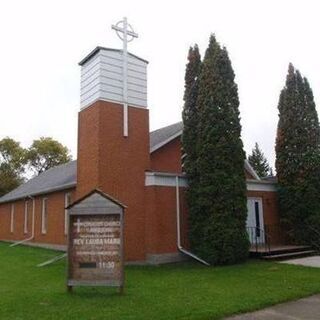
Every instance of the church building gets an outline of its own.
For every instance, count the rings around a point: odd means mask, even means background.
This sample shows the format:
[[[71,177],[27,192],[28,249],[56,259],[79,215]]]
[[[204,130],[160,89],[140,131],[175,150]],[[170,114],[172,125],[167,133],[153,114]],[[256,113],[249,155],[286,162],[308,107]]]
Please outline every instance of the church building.
[[[126,206],[124,217],[124,249],[126,262],[135,263],[161,263],[177,261],[188,255],[188,213],[185,197],[185,190],[189,186],[182,167],[181,138],[183,128],[181,122],[150,132],[149,127],[149,113],[147,99],[147,61],[128,52],[126,60],[127,66],[124,66],[123,51],[109,48],[97,47],[80,62],[81,76],[80,109],[78,117],[78,151],[77,160],[49,169],[0,198],[0,239],[7,241],[21,241],[26,244],[62,249],[66,249],[68,214],[67,208],[71,203],[97,189],[122,203]],[[268,226],[279,224],[278,218],[276,186],[274,182],[260,179],[246,160],[243,168],[247,177],[248,227],[257,227],[262,230]],[[124,81],[124,67],[126,72],[126,81]]]

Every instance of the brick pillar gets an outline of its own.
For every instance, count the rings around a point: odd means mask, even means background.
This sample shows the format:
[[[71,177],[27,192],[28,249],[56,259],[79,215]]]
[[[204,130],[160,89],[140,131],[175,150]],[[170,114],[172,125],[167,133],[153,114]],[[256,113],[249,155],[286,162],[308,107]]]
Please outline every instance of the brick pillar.
[[[149,134],[149,117],[144,98],[144,92],[146,95],[146,84],[143,79],[146,74],[145,67],[141,66],[147,62],[140,61],[134,56],[130,57],[135,63],[131,69],[138,68],[136,72],[129,73],[129,100],[131,87],[132,91],[132,97],[128,109],[128,130],[129,134],[126,138],[123,133],[123,106],[121,102],[109,102],[109,97],[122,99],[115,94],[120,91],[114,85],[121,85],[116,72],[118,67],[115,52],[101,48],[94,54],[90,55],[81,62],[82,68],[81,99],[82,109],[79,113],[78,138],[77,197],[78,198],[97,188],[118,200],[127,206],[125,213],[125,260],[134,261],[145,260],[146,251],[145,238],[145,170],[150,169]],[[106,59],[110,59],[109,63],[106,63]],[[115,66],[109,65],[115,62]],[[138,106],[133,103],[142,104]],[[131,81],[130,76],[134,76]],[[141,90],[141,94],[136,92]]]

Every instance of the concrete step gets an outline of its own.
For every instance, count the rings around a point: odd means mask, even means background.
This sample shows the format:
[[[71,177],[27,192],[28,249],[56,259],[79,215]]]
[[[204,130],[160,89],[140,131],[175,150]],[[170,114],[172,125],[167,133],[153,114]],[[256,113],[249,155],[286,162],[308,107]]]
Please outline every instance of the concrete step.
[[[287,246],[282,248],[281,247],[277,248],[271,248],[271,254],[274,255],[279,255],[283,254],[307,251],[313,250],[311,246]]]
[[[314,250],[302,250],[304,251],[286,252],[288,253],[274,254],[266,255],[261,257],[262,259],[270,261],[274,261],[287,260],[292,259],[305,257],[314,255],[319,254]]]
[[[268,247],[264,246],[263,247],[259,247],[258,250],[254,247],[253,246],[250,250],[250,256],[254,258],[261,258],[265,256],[271,256],[292,253],[306,251],[312,250],[312,246],[284,245],[275,245],[277,246],[272,246],[270,247],[270,251],[268,251]]]

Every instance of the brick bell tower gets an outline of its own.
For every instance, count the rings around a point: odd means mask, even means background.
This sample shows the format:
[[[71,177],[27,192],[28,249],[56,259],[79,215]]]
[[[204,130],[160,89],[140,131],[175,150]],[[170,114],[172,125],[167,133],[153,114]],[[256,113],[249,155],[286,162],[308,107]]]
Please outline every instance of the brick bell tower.
[[[79,63],[81,67],[81,109],[79,113],[78,132],[77,196],[78,198],[97,188],[117,199],[127,206],[125,217],[125,257],[127,261],[145,261],[145,172],[150,166],[149,139],[149,118],[147,106],[147,61],[132,54],[126,52],[126,41],[124,41],[124,50],[119,50],[101,47],[96,48]],[[135,33],[127,30],[126,18],[123,20],[122,30],[118,25],[113,28],[124,32],[124,37]]]

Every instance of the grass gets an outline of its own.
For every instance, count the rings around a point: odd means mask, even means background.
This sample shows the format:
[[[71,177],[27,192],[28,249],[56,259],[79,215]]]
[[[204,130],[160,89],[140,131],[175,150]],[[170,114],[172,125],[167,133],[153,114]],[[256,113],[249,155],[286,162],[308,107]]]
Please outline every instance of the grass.
[[[126,281],[125,294],[121,297],[114,288],[97,288],[87,287],[75,288],[74,293],[68,294],[65,287],[65,260],[49,266],[41,268],[36,267],[37,264],[55,256],[57,252],[42,249],[18,246],[10,249],[7,243],[0,243],[0,319],[8,320],[49,319],[60,319],[94,320],[103,319],[120,320],[132,319],[147,320],[191,319],[195,320],[218,319],[231,314],[254,310],[273,304],[298,298],[320,292],[320,269],[273,263],[269,262],[251,261],[241,265],[222,267],[210,268],[194,263],[187,263],[155,267],[149,266],[134,266],[126,267]]]

